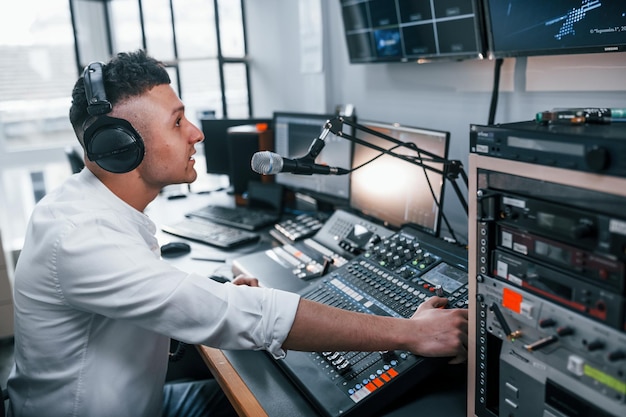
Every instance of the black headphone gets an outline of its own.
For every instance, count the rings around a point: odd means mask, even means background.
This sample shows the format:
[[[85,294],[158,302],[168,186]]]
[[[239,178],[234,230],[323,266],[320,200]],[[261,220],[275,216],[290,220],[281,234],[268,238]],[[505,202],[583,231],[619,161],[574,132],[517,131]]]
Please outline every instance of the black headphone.
[[[142,138],[129,122],[123,119],[106,116],[112,109],[111,103],[107,100],[104,85],[102,62],[91,62],[84,70],[83,74],[85,90],[88,105],[87,110],[90,116],[83,125],[85,150],[88,158],[107,171],[115,173],[124,173],[135,169],[143,159],[145,150]]]

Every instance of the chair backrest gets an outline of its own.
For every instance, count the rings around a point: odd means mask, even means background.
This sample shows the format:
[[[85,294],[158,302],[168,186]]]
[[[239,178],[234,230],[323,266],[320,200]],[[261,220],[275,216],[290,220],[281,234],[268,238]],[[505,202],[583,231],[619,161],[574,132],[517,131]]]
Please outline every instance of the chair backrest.
[[[1,390],[1,394],[2,400],[0,408],[0,417],[5,417],[6,413],[6,409],[9,397],[8,398],[8,393],[6,389],[2,388]]]

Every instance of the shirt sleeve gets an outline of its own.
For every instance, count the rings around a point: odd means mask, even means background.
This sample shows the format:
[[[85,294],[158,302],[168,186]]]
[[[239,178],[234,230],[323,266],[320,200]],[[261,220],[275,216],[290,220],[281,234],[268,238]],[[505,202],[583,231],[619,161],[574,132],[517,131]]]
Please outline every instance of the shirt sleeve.
[[[60,301],[78,309],[115,319],[128,320],[139,326],[188,343],[200,344],[227,349],[265,349],[277,358],[286,356],[281,347],[293,324],[300,297],[296,294],[274,289],[221,284],[197,274],[180,271],[151,251],[145,240],[138,234],[131,233],[117,220],[108,222],[99,217],[97,221],[76,227],[71,226],[59,237],[50,261]]]

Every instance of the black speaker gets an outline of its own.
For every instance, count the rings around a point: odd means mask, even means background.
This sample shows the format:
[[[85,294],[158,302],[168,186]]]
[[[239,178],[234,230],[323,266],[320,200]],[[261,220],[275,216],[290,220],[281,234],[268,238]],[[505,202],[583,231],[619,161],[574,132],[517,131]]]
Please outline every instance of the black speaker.
[[[230,174],[231,183],[235,196],[236,205],[246,205],[246,199],[242,196],[247,192],[249,182],[253,181],[260,182],[273,182],[273,176],[262,176],[253,171],[251,167],[251,159],[253,154],[260,150],[273,150],[273,130],[266,124],[258,124],[254,125],[247,125],[232,127],[228,129],[228,138]]]
[[[129,122],[123,119],[106,116],[113,108],[106,97],[103,76],[103,62],[92,62],[84,69],[83,76],[88,107],[87,109],[90,116],[83,125],[85,150],[88,158],[107,171],[115,173],[123,173],[131,171],[137,167],[143,159],[145,150],[143,140],[139,134]]]

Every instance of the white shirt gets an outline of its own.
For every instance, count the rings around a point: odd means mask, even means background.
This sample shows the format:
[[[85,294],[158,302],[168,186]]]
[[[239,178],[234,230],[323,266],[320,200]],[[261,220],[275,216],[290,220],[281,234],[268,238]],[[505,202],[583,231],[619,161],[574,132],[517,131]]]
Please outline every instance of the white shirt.
[[[296,294],[271,289],[221,284],[202,276],[183,272],[160,259],[155,225],[146,215],[132,208],[107,189],[87,168],[73,176],[59,189],[45,197],[34,210],[15,272],[15,365],[9,378],[8,387],[13,415],[21,417],[32,416],[117,416],[160,416],[170,337],[192,344],[202,344],[228,349],[265,349],[278,358],[285,355],[281,348],[293,322],[299,298]]]

